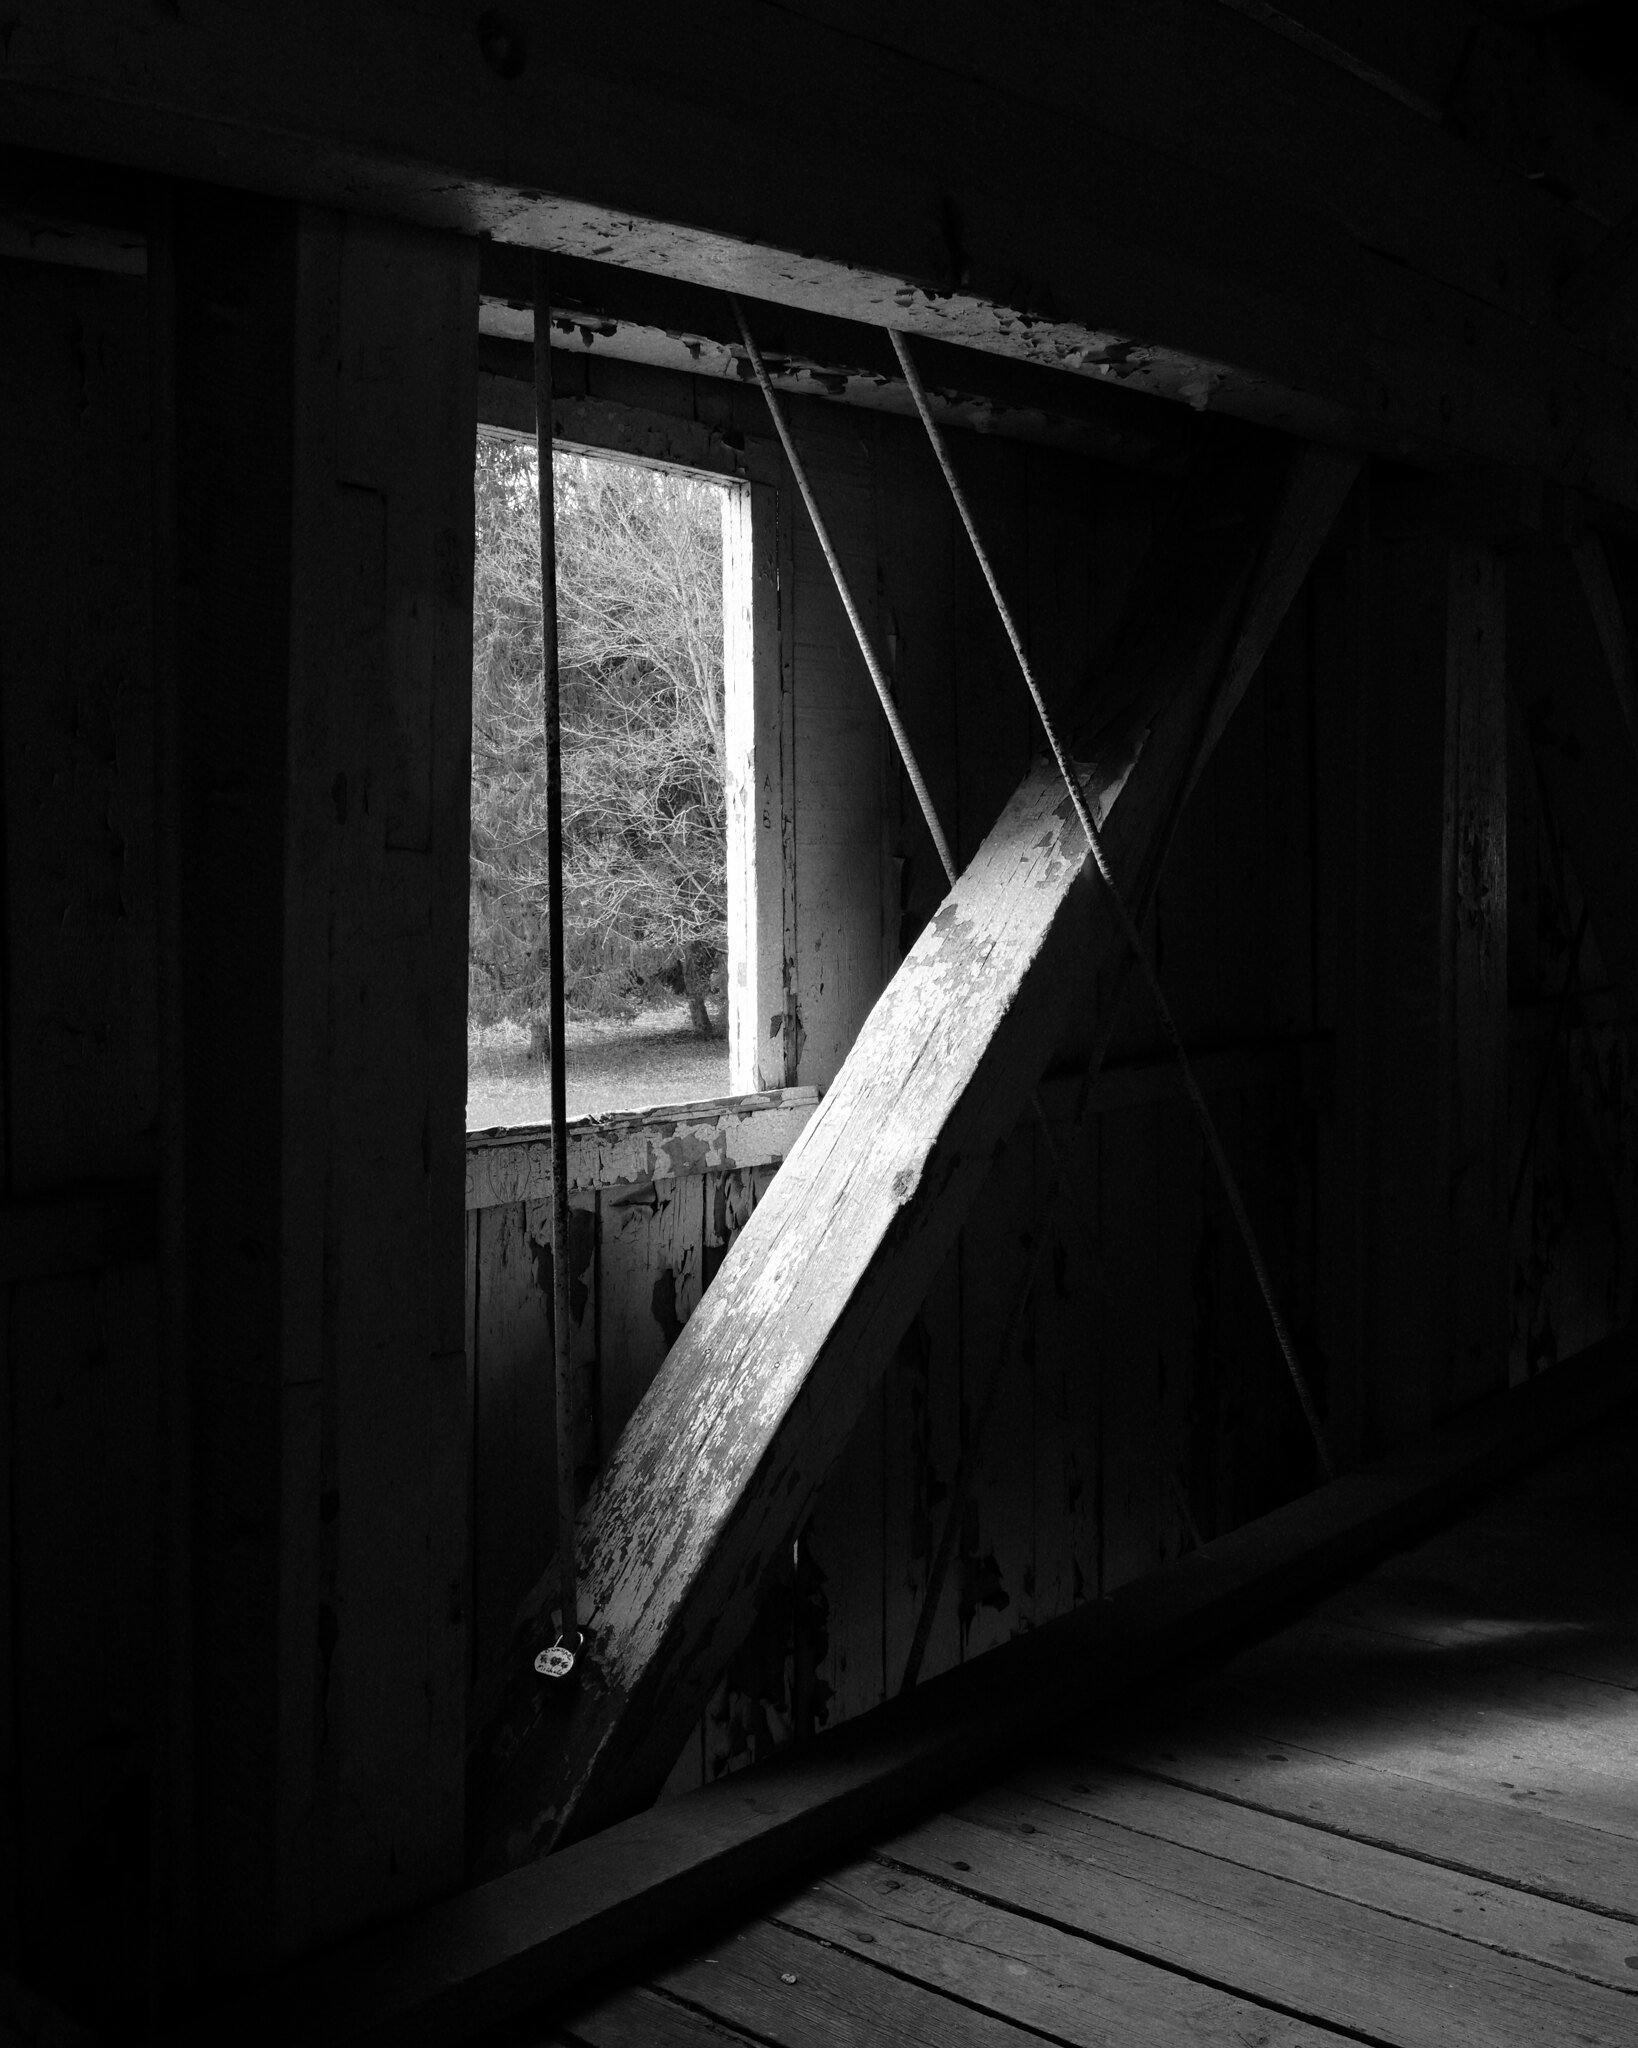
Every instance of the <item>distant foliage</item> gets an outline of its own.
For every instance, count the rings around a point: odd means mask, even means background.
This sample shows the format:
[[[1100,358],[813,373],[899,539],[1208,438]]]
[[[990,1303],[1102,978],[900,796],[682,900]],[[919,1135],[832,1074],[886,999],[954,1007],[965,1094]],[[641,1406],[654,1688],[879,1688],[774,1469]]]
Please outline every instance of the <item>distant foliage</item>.
[[[721,492],[709,485],[625,463],[560,453],[554,459],[565,810],[565,949],[569,1011],[582,1016],[626,1016],[665,993],[687,995],[697,1028],[712,1029],[706,998],[721,991],[726,943]],[[543,1019],[547,1003],[547,891],[536,462],[530,445],[484,435],[477,456],[469,1007],[477,1022]]]

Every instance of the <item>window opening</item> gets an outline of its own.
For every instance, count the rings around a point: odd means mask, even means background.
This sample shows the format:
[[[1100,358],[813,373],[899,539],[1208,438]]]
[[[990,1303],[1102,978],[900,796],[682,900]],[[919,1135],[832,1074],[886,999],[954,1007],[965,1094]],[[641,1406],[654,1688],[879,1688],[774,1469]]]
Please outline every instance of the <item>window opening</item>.
[[[554,460],[563,749],[568,1114],[572,1117],[718,1097],[729,1092],[727,822],[724,782],[725,588],[744,551],[726,545],[738,488],[691,473],[560,447]],[[537,467],[531,441],[484,429],[477,441],[468,1016],[468,1129],[537,1124],[549,1120],[544,738],[541,711]]]

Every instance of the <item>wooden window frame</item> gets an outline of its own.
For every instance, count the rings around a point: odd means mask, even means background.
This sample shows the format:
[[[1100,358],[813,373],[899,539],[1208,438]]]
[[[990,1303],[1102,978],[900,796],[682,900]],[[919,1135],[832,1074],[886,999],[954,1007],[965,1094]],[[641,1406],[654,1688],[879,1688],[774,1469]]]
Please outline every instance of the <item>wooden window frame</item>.
[[[725,796],[727,801],[728,1011],[730,1098],[770,1095],[797,1086],[800,1039],[794,995],[796,958],[791,650],[786,613],[792,581],[789,510],[774,443],[741,445],[699,422],[609,401],[565,395],[554,400],[553,446],[567,452],[621,460],[723,486]],[[533,389],[510,377],[479,374],[478,430],[533,441]]]

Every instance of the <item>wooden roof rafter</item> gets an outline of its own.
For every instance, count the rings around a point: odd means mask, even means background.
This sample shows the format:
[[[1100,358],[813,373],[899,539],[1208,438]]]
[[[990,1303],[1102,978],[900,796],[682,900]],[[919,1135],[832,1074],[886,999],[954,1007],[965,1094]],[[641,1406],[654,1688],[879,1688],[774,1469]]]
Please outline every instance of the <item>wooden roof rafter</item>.
[[[1620,354],[1587,346],[1558,320],[1559,284],[1638,198],[1638,122],[1522,34],[1497,25],[1465,67],[1460,125],[1383,90],[1315,38],[1297,42],[1218,0],[1156,0],[1023,18],[998,39],[989,9],[887,10],[855,0],[728,0],[705,11],[623,0],[586,18],[515,0],[503,51],[466,12],[371,0],[333,9],[306,1],[255,21],[227,9],[160,17],[138,0],[17,0],[0,80],[0,119],[15,142],[418,220],[911,332],[1429,465],[1480,456],[1638,508],[1638,469],[1627,452],[1638,379]],[[1556,108],[1547,143],[1508,130],[1509,92],[1521,78]]]

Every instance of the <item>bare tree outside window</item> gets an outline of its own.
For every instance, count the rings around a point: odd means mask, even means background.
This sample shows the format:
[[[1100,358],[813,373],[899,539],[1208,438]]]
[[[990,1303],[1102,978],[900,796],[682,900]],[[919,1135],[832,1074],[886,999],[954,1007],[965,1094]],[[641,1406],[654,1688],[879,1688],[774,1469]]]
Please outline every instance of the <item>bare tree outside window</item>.
[[[604,1048],[620,1024],[652,1032],[657,1015],[686,1010],[689,1028],[723,1072],[701,1093],[724,1092],[726,877],[723,723],[722,490],[706,482],[629,462],[559,451],[554,461],[564,748],[565,949],[572,1080],[577,1026],[594,1027]],[[536,466],[532,445],[484,434],[477,450],[469,1013],[473,1072],[545,1058],[548,949]],[[644,1094],[640,1077],[626,1106],[673,1096]]]

